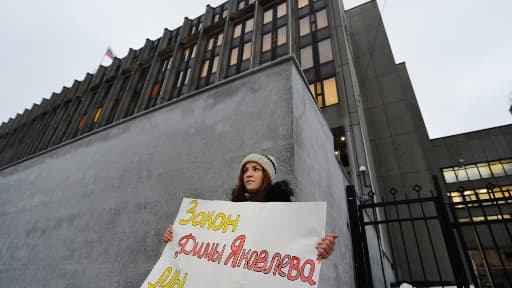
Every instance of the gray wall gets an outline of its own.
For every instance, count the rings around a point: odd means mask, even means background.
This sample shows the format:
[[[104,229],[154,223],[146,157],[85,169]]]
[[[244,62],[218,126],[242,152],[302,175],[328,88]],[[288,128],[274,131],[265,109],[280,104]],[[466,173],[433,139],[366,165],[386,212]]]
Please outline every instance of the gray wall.
[[[294,63],[284,59],[271,65],[264,66],[154,110],[92,133],[16,165],[0,171],[0,286],[28,287],[34,284],[39,287],[138,287],[158,258],[162,248],[161,236],[166,226],[173,221],[182,197],[196,197],[206,199],[228,199],[230,190],[234,185],[239,164],[244,155],[250,152],[259,151],[274,155],[279,165],[278,178],[290,179],[297,190],[297,201],[328,201],[328,229],[341,235],[334,257],[324,263],[319,287],[339,287],[337,283],[344,283],[343,287],[353,287],[351,247],[347,227],[347,214],[344,188],[347,181],[332,153],[332,137]]]
[[[468,164],[512,158],[512,125],[507,125],[499,127],[439,138],[431,140],[431,146],[429,150],[430,155],[429,160],[433,169],[433,173],[436,173],[442,180],[441,168],[454,167],[458,166],[459,159],[464,159],[464,163]],[[489,181],[496,185],[508,185],[512,184],[512,176],[505,176],[489,179],[466,181],[447,184],[445,188],[450,191],[456,191],[457,187],[461,185],[467,188],[481,188],[486,186]]]

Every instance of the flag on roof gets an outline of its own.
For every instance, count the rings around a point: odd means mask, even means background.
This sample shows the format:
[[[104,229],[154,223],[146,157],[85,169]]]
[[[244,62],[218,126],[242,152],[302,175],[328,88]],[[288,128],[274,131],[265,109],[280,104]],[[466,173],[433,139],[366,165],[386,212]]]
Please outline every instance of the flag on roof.
[[[106,56],[112,60],[114,59],[115,55],[113,51],[110,46],[109,46],[105,53]]]

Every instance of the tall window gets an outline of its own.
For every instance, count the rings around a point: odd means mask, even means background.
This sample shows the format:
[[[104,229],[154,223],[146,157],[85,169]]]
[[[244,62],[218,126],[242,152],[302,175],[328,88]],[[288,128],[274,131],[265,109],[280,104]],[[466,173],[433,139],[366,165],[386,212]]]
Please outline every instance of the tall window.
[[[135,88],[130,98],[128,107],[125,114],[123,118],[129,117],[130,116],[134,114],[135,110],[140,98],[141,93],[147,78],[149,70],[149,65],[147,66],[142,68],[139,73]]]
[[[224,35],[223,31],[219,31],[208,36],[204,55],[201,64],[198,87],[200,88],[205,87],[212,84],[216,81],[216,77],[218,70],[219,55],[222,48],[223,39]]]
[[[144,110],[148,109],[156,105],[158,97],[162,90],[163,85],[170,67],[172,60],[171,54],[170,54],[158,60],[160,61],[158,68],[158,74],[153,83],[151,89],[150,96],[145,105]]]
[[[306,8],[299,10],[298,22],[299,30],[299,56],[302,68],[307,79],[310,84],[310,89],[314,96],[319,107],[323,107],[339,103],[336,81],[335,77],[336,73],[334,62],[329,29],[325,29],[329,26],[326,9],[318,5],[309,5],[311,2],[298,0],[299,8],[302,3]]]
[[[311,91],[313,95],[315,95],[316,100],[319,107],[329,106],[335,104],[339,102],[337,91],[335,76],[321,81],[315,82],[309,85]]]
[[[241,10],[248,7],[257,1],[253,0],[238,0],[237,8],[239,8],[236,10]]]
[[[227,3],[224,3],[215,8],[214,13],[214,15],[212,19],[212,23],[210,24],[216,23],[226,18],[228,14],[228,5],[229,3],[225,2]]]
[[[251,42],[254,25],[254,20],[251,16],[251,18],[247,18],[235,23],[233,30],[232,38],[231,47],[229,51],[228,76],[236,75],[250,68],[250,62],[252,47],[252,42]]]
[[[191,69],[192,59],[196,57],[197,44],[193,44],[187,46],[183,48],[182,54],[182,58],[177,71],[177,75],[173,87],[174,88],[170,97],[175,98],[181,96],[185,91],[186,93],[185,87],[188,87],[190,80]]]
[[[286,54],[287,54],[287,34],[287,10],[286,1],[278,4],[264,8],[263,21],[261,55],[260,63],[262,64],[268,62]]]

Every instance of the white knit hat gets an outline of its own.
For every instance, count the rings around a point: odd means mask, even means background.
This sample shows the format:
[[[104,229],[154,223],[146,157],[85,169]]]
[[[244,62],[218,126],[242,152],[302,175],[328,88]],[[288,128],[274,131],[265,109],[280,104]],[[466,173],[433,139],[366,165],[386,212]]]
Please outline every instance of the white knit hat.
[[[240,167],[240,171],[241,171],[244,165],[249,162],[253,162],[257,163],[263,167],[268,174],[270,178],[270,182],[274,184],[275,178],[276,180],[277,167],[275,159],[271,156],[260,153],[253,153],[246,156],[241,163]]]

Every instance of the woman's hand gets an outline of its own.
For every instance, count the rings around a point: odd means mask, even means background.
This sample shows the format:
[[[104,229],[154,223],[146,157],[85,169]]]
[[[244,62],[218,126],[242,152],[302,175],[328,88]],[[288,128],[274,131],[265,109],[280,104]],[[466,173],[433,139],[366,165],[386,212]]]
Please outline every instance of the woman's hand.
[[[321,240],[317,243],[316,248],[318,252],[318,261],[325,259],[327,259],[332,253],[334,249],[335,244],[335,240],[338,236],[335,234],[326,234],[326,236]]]
[[[162,239],[165,243],[167,243],[173,240],[173,228],[171,223],[166,230]]]

